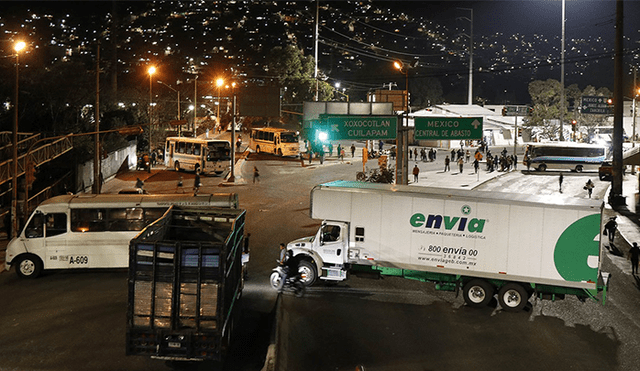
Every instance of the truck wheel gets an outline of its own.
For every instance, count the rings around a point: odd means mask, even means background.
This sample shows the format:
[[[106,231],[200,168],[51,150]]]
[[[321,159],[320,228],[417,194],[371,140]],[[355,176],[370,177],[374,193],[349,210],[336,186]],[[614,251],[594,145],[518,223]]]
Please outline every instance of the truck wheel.
[[[547,166],[544,164],[540,164],[537,168],[538,171],[545,172],[547,170]]]
[[[463,289],[463,293],[465,301],[469,306],[474,307],[479,307],[486,306],[490,302],[493,297],[494,293],[494,287],[486,281],[481,279],[474,279],[465,284]]]
[[[528,301],[529,295],[523,286],[519,284],[515,283],[508,283],[499,290],[498,294],[498,298],[500,306],[506,311],[513,312],[517,312],[522,310],[526,305]]]
[[[316,281],[318,276],[316,270],[315,265],[311,262],[307,260],[303,260],[299,262],[299,267],[298,271],[301,277],[301,281],[305,286],[309,286],[313,285]]]
[[[578,165],[575,167],[575,171],[579,173],[581,173],[583,171],[583,167],[582,165]]]
[[[281,291],[284,285],[284,281],[282,275],[278,272],[273,272],[270,276],[270,281],[271,287],[275,289]]]
[[[36,255],[27,254],[18,258],[15,263],[16,270],[16,274],[21,278],[28,278],[32,279],[38,277],[42,271],[43,265],[42,261]]]

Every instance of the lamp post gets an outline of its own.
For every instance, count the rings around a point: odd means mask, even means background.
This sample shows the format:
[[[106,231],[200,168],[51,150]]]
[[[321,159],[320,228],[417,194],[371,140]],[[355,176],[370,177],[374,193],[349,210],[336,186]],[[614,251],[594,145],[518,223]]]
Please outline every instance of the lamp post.
[[[19,87],[19,54],[26,46],[26,42],[20,41],[15,43],[14,47],[16,60],[15,67],[15,91],[14,114],[13,143],[13,157],[12,162],[13,168],[12,191],[11,215],[12,231],[12,237],[17,237],[18,233],[17,202],[18,172],[18,109]]]
[[[406,128],[408,127],[409,94],[408,83],[408,68],[401,61],[395,61],[394,66],[396,69],[405,74],[405,82],[406,96],[404,113],[405,119],[402,124],[398,126],[398,130],[396,142],[396,184],[408,184],[408,173],[407,175],[408,167],[407,155],[408,147],[408,138],[404,136],[407,134]]]
[[[217,109],[216,118],[218,122],[218,125],[221,125],[220,114],[220,90],[224,83],[224,81],[222,78],[218,78],[216,81],[217,91]]]
[[[152,145],[151,140],[152,142],[153,120],[152,116],[153,114],[152,89],[152,77],[155,72],[156,72],[156,68],[154,66],[150,66],[148,70],[149,78],[149,125],[150,123],[149,130],[149,151],[148,149],[149,156],[151,155]]]
[[[163,82],[158,80],[157,83],[158,83],[165,86],[173,91],[177,93],[177,120],[179,121],[181,118],[180,99],[180,91],[167,84]],[[181,126],[178,126],[180,132],[180,130]],[[180,81],[178,81],[177,84],[180,84]],[[180,133],[177,135],[180,136]]]
[[[235,173],[234,169],[235,163],[235,146],[234,140],[236,136],[236,96],[235,91],[236,83],[233,81],[231,85],[232,89],[233,102],[232,111],[232,121],[231,142],[230,140],[231,148],[231,161],[230,172],[229,176],[227,180],[229,182],[235,182]]]

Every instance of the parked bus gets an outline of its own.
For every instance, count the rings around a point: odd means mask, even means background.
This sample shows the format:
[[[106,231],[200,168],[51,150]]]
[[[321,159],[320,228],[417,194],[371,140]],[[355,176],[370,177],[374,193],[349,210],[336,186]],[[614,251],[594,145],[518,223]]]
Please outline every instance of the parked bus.
[[[142,229],[162,216],[171,205],[238,208],[237,194],[204,194],[195,196],[184,194],[151,195],[113,194],[82,194],[56,196],[41,203],[31,215],[25,227],[17,237],[12,239],[7,246],[5,269],[9,270],[14,265],[18,276],[22,278],[36,278],[43,270],[50,269],[97,268],[128,268],[128,249],[130,240],[138,234]]]
[[[230,152],[231,150],[229,142],[224,140],[178,137],[170,137],[166,139],[165,152],[165,167],[173,168],[177,171],[184,169],[206,174],[214,173],[219,175],[230,169]]]
[[[526,145],[525,155],[523,163],[539,171],[544,171],[549,168],[560,169],[569,169],[573,171],[580,172],[584,170],[597,170],[601,163],[605,161],[607,152],[606,147],[598,145],[581,143],[567,142],[554,142],[552,143],[530,143]]]
[[[257,153],[270,153],[282,156],[299,156],[299,141],[297,133],[283,129],[266,127],[268,128],[255,128],[251,130],[249,148]]]

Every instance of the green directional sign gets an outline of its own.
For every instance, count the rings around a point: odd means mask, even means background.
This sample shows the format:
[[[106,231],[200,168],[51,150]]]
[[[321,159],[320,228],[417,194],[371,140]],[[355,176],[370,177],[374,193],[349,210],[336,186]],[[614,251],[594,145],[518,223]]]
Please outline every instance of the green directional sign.
[[[446,117],[415,117],[415,128],[414,137],[418,140],[459,140],[482,139],[483,127],[483,117],[462,118]]]
[[[325,129],[328,130],[328,135],[331,140],[369,140],[396,139],[398,116],[362,116],[340,115],[328,115],[323,117],[325,122]]]

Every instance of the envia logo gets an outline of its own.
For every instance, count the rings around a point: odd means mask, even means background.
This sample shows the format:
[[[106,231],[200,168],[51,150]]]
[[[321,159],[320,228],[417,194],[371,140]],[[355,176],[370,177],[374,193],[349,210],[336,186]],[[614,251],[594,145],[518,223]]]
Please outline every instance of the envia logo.
[[[576,221],[566,228],[557,241],[554,252],[554,262],[557,270],[561,277],[568,281],[576,282],[589,281],[596,282],[598,267],[589,267],[588,260],[590,256],[595,257],[595,262],[598,262],[599,256],[599,242],[595,238],[600,232],[600,214],[594,214],[582,218]]]
[[[422,227],[427,228],[441,229],[443,225],[446,230],[466,231],[474,233],[482,233],[486,220],[474,218],[470,219],[466,217],[453,216],[447,216],[430,214],[427,216],[421,213],[414,213],[410,219],[410,224],[416,228]],[[471,214],[471,207],[468,205],[464,205],[461,209],[462,214],[467,215]]]

